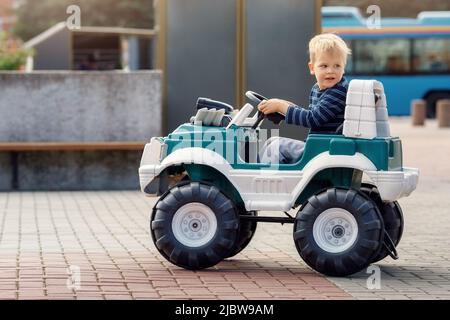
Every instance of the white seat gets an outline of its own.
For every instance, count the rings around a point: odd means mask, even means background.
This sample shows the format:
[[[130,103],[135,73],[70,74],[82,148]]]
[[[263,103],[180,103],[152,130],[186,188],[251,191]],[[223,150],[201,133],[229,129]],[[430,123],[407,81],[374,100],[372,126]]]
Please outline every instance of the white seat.
[[[390,137],[390,129],[388,119],[387,103],[384,88],[381,82],[374,80],[352,80],[349,85],[346,102],[345,119],[343,129],[343,135],[347,137],[367,139],[372,139],[378,137]],[[380,98],[376,102],[376,94]]]

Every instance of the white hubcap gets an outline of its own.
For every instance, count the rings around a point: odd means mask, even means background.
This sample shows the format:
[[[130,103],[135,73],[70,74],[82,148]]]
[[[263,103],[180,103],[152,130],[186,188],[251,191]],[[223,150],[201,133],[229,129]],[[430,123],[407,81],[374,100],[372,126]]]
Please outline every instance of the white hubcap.
[[[358,233],[358,225],[353,215],[347,210],[340,208],[332,208],[326,210],[319,215],[313,225],[313,236],[315,241],[320,248],[331,253],[340,253],[350,248],[356,241]]]
[[[175,237],[181,244],[190,247],[199,247],[204,245],[210,241],[214,236],[217,230],[217,220],[213,211],[207,206],[201,203],[194,202],[181,206],[176,212],[172,221],[172,230]]]

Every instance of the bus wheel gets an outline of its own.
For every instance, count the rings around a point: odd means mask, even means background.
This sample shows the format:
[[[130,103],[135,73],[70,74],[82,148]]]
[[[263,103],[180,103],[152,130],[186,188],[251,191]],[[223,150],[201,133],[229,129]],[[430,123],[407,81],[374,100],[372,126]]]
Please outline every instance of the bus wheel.
[[[404,226],[404,222],[402,210],[398,202],[397,201],[391,202],[383,202],[377,189],[375,186],[369,184],[363,183],[360,190],[365,194],[369,196],[377,205],[380,212],[382,216],[385,228],[385,231],[396,248],[399,243],[403,233]],[[378,254],[378,255],[373,258],[372,263],[378,262],[383,259],[389,255],[389,251],[384,244],[383,247]],[[384,242],[387,242],[386,235],[385,236]]]
[[[427,118],[432,118],[430,119],[436,118],[437,101],[443,99],[450,99],[450,92],[448,91],[441,91],[439,92],[433,92],[427,95],[425,99],[426,100],[427,108]]]

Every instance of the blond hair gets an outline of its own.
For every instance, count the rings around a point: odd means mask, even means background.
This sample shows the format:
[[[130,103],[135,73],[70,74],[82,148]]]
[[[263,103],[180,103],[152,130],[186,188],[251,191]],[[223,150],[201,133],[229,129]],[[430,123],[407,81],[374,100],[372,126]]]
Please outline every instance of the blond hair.
[[[326,33],[317,35],[311,39],[309,43],[309,47],[310,59],[313,64],[315,59],[319,54],[327,52],[328,53],[336,53],[343,56],[345,65],[347,60],[347,56],[351,54],[351,49],[349,49],[347,45],[343,39],[336,35],[331,33]]]

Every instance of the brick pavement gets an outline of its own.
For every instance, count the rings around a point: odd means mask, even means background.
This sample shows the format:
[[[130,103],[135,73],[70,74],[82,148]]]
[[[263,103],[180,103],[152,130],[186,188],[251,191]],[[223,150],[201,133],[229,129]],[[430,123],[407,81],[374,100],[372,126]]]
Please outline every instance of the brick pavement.
[[[448,192],[450,185],[450,179],[443,163],[449,159],[450,130],[434,130],[433,123],[425,128],[410,130],[406,120],[392,120],[393,134],[397,129],[403,140],[406,163],[423,168],[419,188],[412,197],[400,200],[405,212],[406,226],[404,237],[399,246],[400,260],[387,259],[377,264],[381,269],[381,289],[368,290],[366,282],[369,275],[363,272],[348,278],[326,278],[308,268],[298,255],[292,240],[292,225],[259,224],[254,239],[242,253],[207,270],[189,271],[173,266],[158,254],[149,236],[148,218],[155,199],[146,198],[138,192],[129,191],[99,192],[40,192],[0,193],[0,299],[257,299],[450,299],[449,226]],[[80,287],[69,277],[68,266],[80,267]],[[430,166],[424,159],[433,160],[434,166]],[[435,142],[428,137],[438,137]]]
[[[2,211],[0,223],[0,299],[201,299],[319,299],[352,298],[331,282],[307,268],[300,260],[292,242],[291,226],[272,228],[262,225],[250,247],[234,259],[228,260],[208,270],[193,272],[173,266],[158,254],[149,236],[148,223],[149,214],[155,200],[146,198],[138,192],[29,192],[0,194],[0,207]],[[75,283],[69,281],[68,266],[78,266],[80,271],[80,288],[74,287]]]

